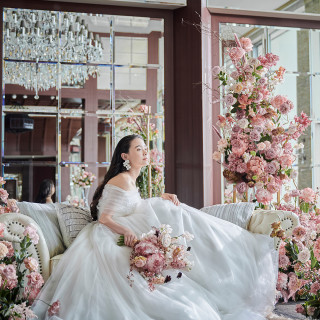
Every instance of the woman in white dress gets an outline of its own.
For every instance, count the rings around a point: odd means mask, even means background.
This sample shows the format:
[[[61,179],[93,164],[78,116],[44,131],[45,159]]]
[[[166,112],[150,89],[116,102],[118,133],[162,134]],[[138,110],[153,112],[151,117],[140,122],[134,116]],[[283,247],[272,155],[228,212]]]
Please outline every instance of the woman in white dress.
[[[142,167],[148,164],[148,154],[146,145],[140,136],[133,135],[122,138],[115,149],[110,167],[102,183],[96,190],[91,207],[94,222],[84,228],[66,252],[42,290],[33,308],[39,319],[88,320],[188,320],[263,320],[273,310],[277,271],[277,254],[273,247],[273,239],[265,235],[253,234],[236,225],[211,216],[179,202],[175,195],[165,193],[161,198],[141,199],[136,186],[136,180]],[[173,235],[180,235],[186,230],[196,236],[191,243],[194,266],[190,272],[185,272],[181,279],[172,276],[172,281],[159,286],[151,292],[145,279],[134,271],[134,282],[131,288],[128,282],[130,247],[138,236],[162,224],[169,224],[173,229]],[[50,304],[59,299],[61,303],[59,315],[49,317],[47,310],[48,306],[43,301]],[[126,246],[120,247],[116,244],[120,234],[124,235]]]

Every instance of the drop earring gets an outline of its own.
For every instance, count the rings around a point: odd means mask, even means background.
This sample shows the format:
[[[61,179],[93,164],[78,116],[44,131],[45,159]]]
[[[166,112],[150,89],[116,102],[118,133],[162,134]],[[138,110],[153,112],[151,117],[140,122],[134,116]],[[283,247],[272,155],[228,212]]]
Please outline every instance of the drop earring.
[[[129,171],[131,169],[130,162],[128,159],[123,162],[123,166]]]

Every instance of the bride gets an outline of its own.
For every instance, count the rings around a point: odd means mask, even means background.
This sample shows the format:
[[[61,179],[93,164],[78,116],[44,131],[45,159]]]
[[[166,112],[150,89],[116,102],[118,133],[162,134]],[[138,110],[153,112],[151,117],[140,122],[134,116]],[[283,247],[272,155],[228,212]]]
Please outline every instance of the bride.
[[[148,164],[148,155],[147,148],[142,138],[136,134],[121,138],[116,148],[108,171],[103,182],[96,190],[90,210],[95,221],[83,229],[63,257],[42,290],[33,308],[39,319],[62,320],[148,320],[154,319],[179,320],[262,320],[273,310],[277,271],[277,255],[273,247],[273,239],[265,235],[253,234],[233,224],[204,213],[179,202],[176,196],[171,194],[163,194],[161,198],[142,200],[136,187],[136,180],[142,167]],[[196,236],[191,244],[194,265],[191,271],[185,273],[180,280],[173,276],[171,282],[161,285],[151,292],[145,279],[134,271],[134,282],[132,288],[128,283],[130,248],[138,236],[162,224],[169,224],[173,229],[173,235],[181,235],[185,229]],[[61,303],[59,315],[48,316],[48,305],[59,299]],[[124,236],[125,246],[119,247],[117,243],[120,234]]]

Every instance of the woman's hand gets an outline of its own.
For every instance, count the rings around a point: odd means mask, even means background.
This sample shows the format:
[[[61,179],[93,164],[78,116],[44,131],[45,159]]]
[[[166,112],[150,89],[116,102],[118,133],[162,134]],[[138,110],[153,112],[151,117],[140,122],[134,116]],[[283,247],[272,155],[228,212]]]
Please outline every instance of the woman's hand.
[[[163,193],[161,197],[162,199],[171,201],[176,205],[178,205],[176,206],[180,205],[180,202],[175,194]]]
[[[133,247],[133,246],[137,240],[137,238],[135,234],[130,230],[129,230],[124,233],[124,242],[126,246]]]

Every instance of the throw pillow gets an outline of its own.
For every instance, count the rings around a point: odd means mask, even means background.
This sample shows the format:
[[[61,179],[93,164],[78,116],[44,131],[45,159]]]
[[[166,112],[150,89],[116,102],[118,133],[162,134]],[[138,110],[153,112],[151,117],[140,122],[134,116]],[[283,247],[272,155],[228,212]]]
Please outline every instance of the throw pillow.
[[[70,205],[64,204],[60,204],[57,208],[57,215],[64,243],[66,247],[69,247],[82,229],[88,224],[93,221],[92,220],[91,214],[89,210],[82,207],[77,207]]]
[[[44,204],[28,202],[17,202],[17,206],[19,207],[20,213],[28,216],[34,220],[40,228],[44,236],[49,252],[50,257],[63,253],[65,249],[56,212],[55,204],[52,203]]]
[[[250,202],[240,202],[242,203],[223,204],[215,205],[202,208],[201,211],[205,212],[218,218],[228,221],[237,225],[247,230],[252,215],[255,208],[255,204]]]

